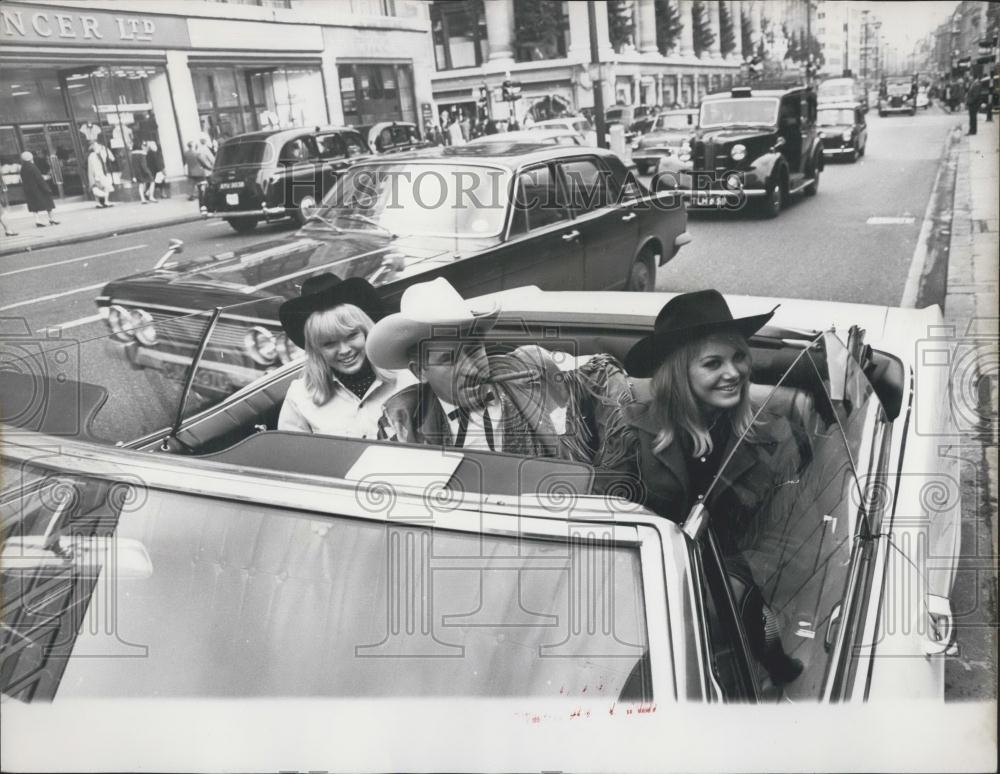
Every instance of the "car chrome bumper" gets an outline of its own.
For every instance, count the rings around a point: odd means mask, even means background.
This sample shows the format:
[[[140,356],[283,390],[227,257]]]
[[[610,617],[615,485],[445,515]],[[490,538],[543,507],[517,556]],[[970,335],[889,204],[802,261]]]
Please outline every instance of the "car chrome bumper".
[[[736,190],[726,189],[709,189],[711,190],[678,188],[676,189],[666,189],[682,196],[691,206],[715,206],[719,203],[734,205],[739,205],[741,201],[747,198],[754,198],[766,196],[766,190],[757,188],[749,188]],[[724,201],[718,203],[720,199]]]
[[[193,385],[223,393],[227,395],[257,380],[267,372],[263,366],[259,369],[210,360],[201,359],[193,383]],[[193,357],[164,351],[134,342],[115,344],[115,348],[122,352],[131,365],[136,368],[147,368],[156,370],[173,381],[185,382]]]
[[[204,205],[201,209],[201,215],[202,219],[243,218],[253,217],[259,219],[268,219],[282,217],[289,214],[289,209],[283,206],[273,207],[268,207],[252,210],[220,211],[210,211]]]
[[[854,149],[851,145],[847,147],[823,147],[823,155],[829,155],[848,154],[854,152]]]

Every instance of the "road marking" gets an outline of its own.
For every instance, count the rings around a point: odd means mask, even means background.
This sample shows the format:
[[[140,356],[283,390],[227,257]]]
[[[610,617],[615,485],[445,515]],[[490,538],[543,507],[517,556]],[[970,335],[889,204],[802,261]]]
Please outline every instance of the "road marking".
[[[79,288],[72,290],[27,300],[0,307],[0,312],[32,304],[56,299],[81,292],[84,292],[104,287],[107,281],[105,281],[89,286]]]
[[[55,334],[65,330],[100,320],[102,319],[102,315],[96,314],[90,316],[45,328],[40,332],[47,334]]]
[[[10,276],[24,272],[43,269],[96,258],[118,254],[148,247],[146,244],[142,244],[103,253],[96,254],[45,264],[23,268],[2,273],[0,273],[0,277]]]
[[[933,267],[927,265],[930,240],[934,225],[934,213],[939,193],[939,189],[943,183],[952,155],[957,152],[957,141],[961,134],[961,126],[956,126],[950,132],[945,141],[937,172],[930,194],[908,274],[900,303],[900,307],[911,308],[916,306],[923,277]]]
[[[915,222],[915,218],[911,216],[890,217],[878,216],[872,216],[867,219],[866,223],[869,225],[907,225]]]

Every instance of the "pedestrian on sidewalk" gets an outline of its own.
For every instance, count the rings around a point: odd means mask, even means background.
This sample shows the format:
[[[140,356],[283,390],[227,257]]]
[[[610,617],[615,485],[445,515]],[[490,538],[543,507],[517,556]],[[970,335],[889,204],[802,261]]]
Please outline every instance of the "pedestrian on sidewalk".
[[[966,104],[969,116],[969,126],[968,135],[977,135],[977,126],[978,112],[981,100],[981,89],[978,80],[970,77],[966,94]]]
[[[153,176],[154,184],[153,192],[157,195],[159,199],[168,198],[165,174],[165,166],[162,155],[155,141],[151,140],[146,142],[147,154],[147,162],[149,169]]]
[[[55,220],[52,214],[54,203],[47,182],[42,173],[33,161],[33,155],[30,151],[26,151],[21,154],[21,161],[20,176],[28,208],[35,216],[35,226],[41,228],[47,225],[58,225],[59,221]],[[40,215],[44,211],[48,217],[48,224],[41,222]]]
[[[9,226],[6,218],[8,203],[8,190],[6,185],[0,176],[0,226],[2,226],[4,235],[10,237],[17,236],[17,232],[13,231]]]
[[[87,169],[91,190],[99,208],[107,208],[115,206],[109,202],[110,195],[113,190],[113,181],[106,164],[101,144],[95,141],[90,146],[90,151],[87,161]]]
[[[986,85],[987,92],[983,101],[986,109],[986,122],[993,122],[993,111],[996,104],[996,74],[991,74]]]
[[[191,189],[188,197],[188,201],[198,199],[200,206],[201,204],[203,185],[211,170],[212,162],[208,153],[201,150],[196,142],[190,141],[187,146],[184,156],[188,177],[191,182]]]
[[[140,138],[135,137],[132,144],[130,159],[133,175],[133,180],[137,185],[141,204],[145,204],[150,201],[155,202],[154,188],[155,184],[147,160],[147,153],[145,144]]]

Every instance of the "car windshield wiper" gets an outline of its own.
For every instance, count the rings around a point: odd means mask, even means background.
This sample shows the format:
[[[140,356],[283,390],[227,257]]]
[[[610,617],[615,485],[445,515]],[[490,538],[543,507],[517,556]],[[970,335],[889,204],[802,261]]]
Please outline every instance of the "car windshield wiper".
[[[316,221],[323,224],[323,225],[337,233],[343,233],[343,230],[321,215],[317,211],[307,216],[304,226],[309,224],[311,222]]]
[[[392,238],[396,238],[398,236],[389,229],[370,217],[359,213],[338,213],[336,217],[339,218],[359,221],[365,223],[383,231]]]

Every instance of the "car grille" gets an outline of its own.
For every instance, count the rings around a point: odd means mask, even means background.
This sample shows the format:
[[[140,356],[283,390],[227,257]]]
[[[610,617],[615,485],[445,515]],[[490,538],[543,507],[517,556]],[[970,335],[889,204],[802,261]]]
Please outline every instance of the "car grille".
[[[157,312],[152,314],[159,340],[178,346],[195,346],[201,341],[210,318],[208,313],[194,317],[181,317]],[[242,351],[249,324],[228,322],[221,318],[216,325],[209,342],[209,349],[230,351],[234,349]]]

